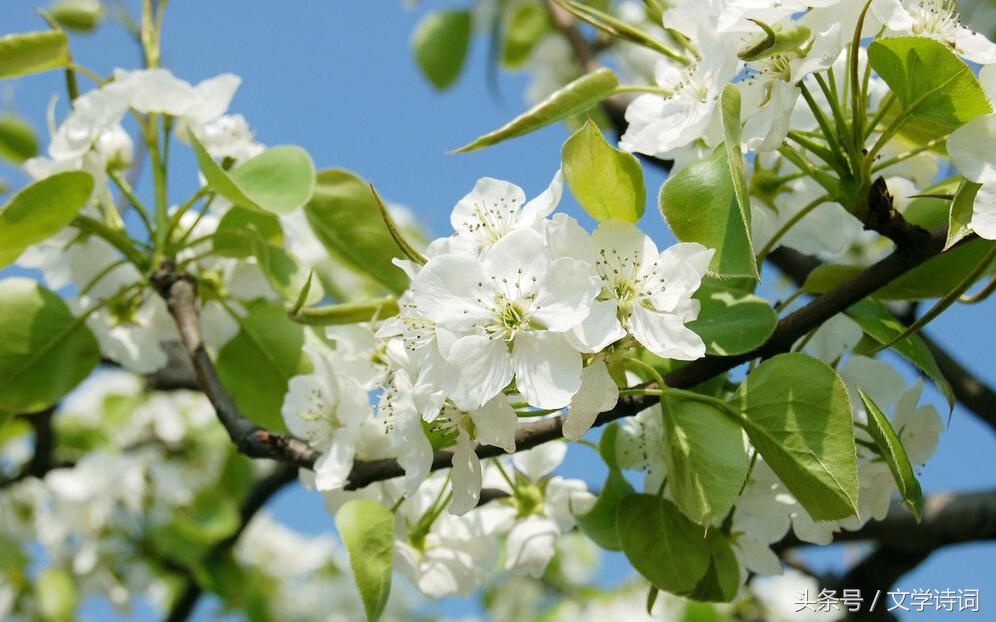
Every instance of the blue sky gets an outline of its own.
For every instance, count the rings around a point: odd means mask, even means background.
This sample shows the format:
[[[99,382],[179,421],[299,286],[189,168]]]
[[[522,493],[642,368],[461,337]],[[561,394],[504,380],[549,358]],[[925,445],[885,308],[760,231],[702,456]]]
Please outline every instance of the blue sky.
[[[264,144],[299,144],[309,151],[319,168],[346,167],[371,180],[386,199],[411,207],[435,235],[449,234],[448,211],[483,175],[514,181],[532,196],[544,189],[559,164],[561,146],[567,135],[564,127],[554,127],[481,151],[456,156],[446,152],[507,121],[525,107],[522,94],[528,81],[526,75],[502,73],[499,79],[502,102],[495,99],[486,87],[486,39],[475,37],[464,75],[452,89],[439,95],[419,75],[407,43],[415,24],[425,11],[446,6],[467,6],[469,2],[424,2],[416,12],[404,9],[400,1],[337,2],[302,0],[291,2],[254,2],[215,0],[208,2],[172,2],[166,19],[163,64],[191,83],[228,71],[244,79],[230,109],[246,116]],[[919,471],[925,491],[986,489],[996,485],[993,432],[957,408],[933,460]],[[990,571],[996,545],[947,548],[898,583],[897,588],[980,588],[983,611],[996,612],[996,575]],[[996,369],[992,365],[992,302],[956,310],[936,321],[931,330],[939,341],[991,384],[996,384]],[[72,51],[81,63],[105,75],[114,67],[137,67],[139,51],[121,29],[110,24],[95,36],[75,36]],[[0,93],[12,94],[17,110],[28,116],[40,131],[44,129],[44,112],[52,96],[59,93],[64,111],[62,75],[55,72],[0,84]],[[281,494],[271,507],[277,516],[298,530],[315,533],[333,529],[319,497],[296,487]],[[34,1],[6,0],[0,34],[45,28],[33,11]],[[662,178],[651,172],[647,177],[650,201],[643,225],[663,246],[670,238],[653,203]],[[602,475],[585,466],[586,450],[578,448],[565,469],[599,486]],[[569,196],[560,207],[587,222]],[[194,188],[193,163],[188,188],[180,187],[173,200],[181,200]],[[603,576],[618,577],[624,566],[616,559]],[[100,607],[89,610],[95,618],[108,619],[114,611]],[[821,564],[833,564],[839,554],[813,556]],[[196,619],[211,619],[211,606],[201,606]],[[16,173],[0,168],[0,178],[17,181]],[[133,620],[155,619],[148,611],[136,611]],[[447,611],[466,611],[467,605],[451,601]],[[943,409],[935,391],[927,397]]]

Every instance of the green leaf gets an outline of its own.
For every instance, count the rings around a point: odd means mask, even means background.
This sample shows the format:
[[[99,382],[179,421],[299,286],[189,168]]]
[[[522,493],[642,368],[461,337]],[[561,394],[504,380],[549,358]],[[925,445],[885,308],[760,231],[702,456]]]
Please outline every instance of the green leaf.
[[[382,505],[372,500],[358,499],[347,502],[339,509],[335,519],[337,528],[348,552],[351,565],[368,620],[376,621],[383,612],[389,596],[393,559],[394,531],[394,514]]]
[[[43,31],[8,35],[0,38],[0,79],[35,73],[66,66],[70,59],[68,41],[64,31]]]
[[[969,226],[973,213],[973,207],[976,195],[982,184],[962,180],[958,187],[950,204],[948,232],[944,249],[946,251],[970,234],[972,230]]]
[[[310,362],[302,350],[304,343],[304,328],[288,319],[281,304],[260,300],[249,305],[246,316],[237,318],[240,325],[240,332],[222,347],[217,356],[216,366],[220,380],[232,395],[243,414],[258,425],[274,430],[285,430],[280,412],[290,377],[310,372]]]
[[[38,152],[38,143],[34,131],[30,125],[19,116],[9,112],[0,116],[0,157],[6,158],[13,163],[19,165],[29,158],[36,156]]]
[[[944,136],[975,117],[992,111],[984,91],[970,68],[945,44],[927,37],[895,37],[874,40],[867,48],[868,58],[872,67],[888,85],[902,105],[903,113],[910,115],[907,126],[915,128],[924,139],[923,132],[928,129],[932,138]]]
[[[35,582],[35,600],[41,620],[48,622],[67,622],[74,619],[79,596],[75,582],[69,571],[63,568],[53,566],[48,568],[40,573]]]
[[[255,255],[257,244],[280,246],[284,244],[284,234],[279,219],[274,215],[236,206],[232,206],[221,219],[212,238],[214,253],[226,257],[244,258]]]
[[[32,279],[14,277],[0,281],[0,411],[17,412],[36,412],[51,406],[89,375],[100,359],[97,341],[84,323],[84,318],[75,318],[62,299]]]
[[[721,281],[707,277],[694,296],[701,304],[700,316],[687,326],[701,337],[706,345],[707,353],[721,356],[741,354],[752,350],[763,344],[776,328],[778,316],[768,301],[751,293],[723,285]]]
[[[442,90],[454,83],[459,76],[469,48],[472,26],[471,14],[467,11],[446,10],[433,12],[426,15],[415,29],[411,42],[416,60],[422,71],[435,88]]]
[[[710,265],[710,272],[718,276],[759,278],[750,235],[750,207],[743,158],[740,148],[740,103],[739,92],[733,84],[724,88],[721,100],[725,140],[709,157],[684,168],[665,182],[660,191],[659,200],[660,209],[676,237],[682,242],[696,242],[717,250]]]
[[[616,523],[618,506],[621,500],[635,492],[632,486],[617,468],[611,468],[595,504],[589,512],[577,518],[578,527],[597,545],[604,549],[617,551],[621,549],[620,538]]]
[[[858,392],[868,414],[867,430],[878,448],[878,453],[890,468],[900,493],[918,523],[922,518],[924,500],[922,490],[909,459],[899,437],[888,419],[868,395],[859,388]]]
[[[382,321],[388,318],[396,316],[399,312],[397,299],[390,297],[375,300],[352,303],[336,304],[319,307],[307,307],[301,308],[296,312],[289,312],[289,317],[295,322],[308,325],[322,326],[352,324],[377,320]]]
[[[392,292],[400,293],[407,288],[408,279],[404,272],[392,263],[392,259],[405,257],[379,214],[377,205],[369,185],[351,172],[339,168],[318,172],[314,196],[305,208],[305,213],[315,235],[330,252],[361,273],[368,274]]]
[[[636,223],[645,211],[646,193],[642,168],[635,156],[611,146],[604,138],[600,129],[589,118],[584,125],[564,143],[562,153],[564,178],[581,207],[598,222],[613,219]]]
[[[860,326],[862,330],[880,344],[890,343],[908,327],[894,317],[883,304],[871,298],[866,298],[847,309],[845,313]],[[919,335],[912,334],[893,344],[891,348],[924,372],[931,379],[946,398],[951,409],[954,405],[955,399],[952,387],[938,367],[930,350]]]
[[[102,4],[96,0],[58,0],[48,11],[51,16],[61,27],[79,32],[90,32],[99,25],[104,16],[104,10]]]
[[[199,166],[211,188],[234,204],[253,210],[282,214],[290,213],[308,202],[314,190],[315,170],[311,159],[307,152],[297,146],[279,146],[270,148],[238,166],[231,171],[227,171],[212,158],[196,138],[191,134],[190,143],[195,152]]]
[[[175,513],[173,527],[181,537],[187,540],[209,545],[233,534],[238,529],[240,522],[240,515],[237,503],[226,491],[220,491],[207,488],[197,494],[190,505],[178,509]]]
[[[742,429],[729,415],[708,404],[696,401],[665,398],[664,430],[667,438],[666,455],[668,482],[674,501],[685,515],[697,523],[707,526],[729,511],[740,491],[747,474],[750,461]]]
[[[734,400],[743,415],[741,421],[753,445],[793,495],[815,520],[840,520],[857,513],[858,486],[855,442],[849,398],[844,383],[832,368],[818,360],[800,353],[787,353],[768,359],[750,373],[739,388]]]
[[[528,59],[533,49],[538,42],[550,29],[551,25],[548,12],[539,4],[529,2],[516,5],[512,10],[504,29],[504,38],[502,48],[502,64],[506,67],[512,69],[521,67]]]
[[[706,536],[703,528],[686,518],[671,501],[651,495],[635,494],[622,499],[619,504],[617,516],[617,525],[623,552],[636,570],[653,585],[659,589],[677,594],[687,594],[694,590],[707,572],[711,557],[706,545]]]
[[[600,438],[598,450],[601,457],[609,469],[619,469],[616,446],[616,441],[619,430],[619,423],[612,422],[604,430]]]
[[[618,86],[618,81],[611,69],[602,68],[585,75],[564,86],[526,112],[520,115],[502,127],[482,136],[470,143],[453,151],[457,153],[468,152],[498,143],[508,139],[523,135],[589,109],[611,94]]]
[[[733,600],[739,591],[740,583],[740,575],[739,564],[727,537],[715,528],[708,531],[705,545],[709,553],[709,564],[704,576],[692,592],[688,594],[688,598],[698,601],[719,602],[729,602]]]
[[[70,224],[76,215],[89,199],[93,188],[93,179],[87,172],[71,171],[56,174],[35,182],[19,191],[0,210],[0,268],[10,265],[28,247],[54,235]]]

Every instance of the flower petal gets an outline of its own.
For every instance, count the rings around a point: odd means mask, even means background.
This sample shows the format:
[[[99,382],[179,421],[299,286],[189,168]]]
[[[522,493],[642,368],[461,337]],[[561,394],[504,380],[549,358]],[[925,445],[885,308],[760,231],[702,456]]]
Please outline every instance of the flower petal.
[[[557,333],[528,331],[519,334],[516,338],[512,356],[512,364],[515,371],[516,385],[528,404],[540,408],[561,408],[568,405],[572,396],[580,389],[582,360],[580,354],[569,345],[563,335]]]
[[[566,419],[563,426],[563,436],[570,440],[579,440],[589,429],[600,412],[604,412],[614,407],[618,401],[619,391],[615,382],[608,373],[607,367],[603,360],[599,360],[582,370],[580,390],[572,398]]]

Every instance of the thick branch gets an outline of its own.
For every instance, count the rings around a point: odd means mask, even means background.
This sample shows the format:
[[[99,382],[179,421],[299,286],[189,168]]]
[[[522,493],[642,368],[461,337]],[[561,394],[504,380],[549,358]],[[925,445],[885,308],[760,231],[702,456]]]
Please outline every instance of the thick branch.
[[[175,273],[170,266],[166,266],[153,276],[153,281],[163,298],[178,327],[182,342],[191,360],[200,386],[214,407],[218,418],[241,453],[254,458],[268,458],[306,468],[312,468],[319,454],[301,440],[290,436],[273,433],[254,424],[242,415],[230,393],[223,386],[203,344],[200,325],[196,307],[196,288],[194,279],[188,275]]]

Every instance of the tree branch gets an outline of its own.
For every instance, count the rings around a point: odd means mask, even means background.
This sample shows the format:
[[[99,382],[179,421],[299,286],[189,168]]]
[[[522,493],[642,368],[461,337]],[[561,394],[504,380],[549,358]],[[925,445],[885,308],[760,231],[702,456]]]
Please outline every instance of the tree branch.
[[[35,445],[32,457],[16,474],[8,478],[0,479],[0,489],[8,487],[18,482],[33,477],[40,478],[58,465],[52,460],[56,442],[52,421],[55,410],[54,406],[39,412],[20,416],[34,428]]]
[[[254,458],[268,458],[304,468],[312,468],[319,454],[303,441],[292,436],[278,434],[257,426],[242,415],[230,393],[223,386],[203,344],[200,324],[196,307],[196,282],[190,275],[175,272],[172,265],[166,264],[152,276],[153,284],[157,287],[177,325],[184,346],[191,360],[201,388],[214,407],[218,418],[241,453]]]

